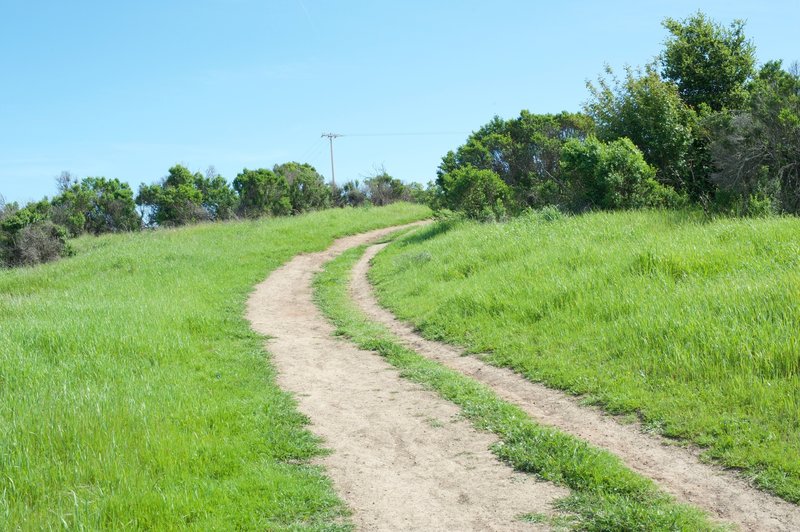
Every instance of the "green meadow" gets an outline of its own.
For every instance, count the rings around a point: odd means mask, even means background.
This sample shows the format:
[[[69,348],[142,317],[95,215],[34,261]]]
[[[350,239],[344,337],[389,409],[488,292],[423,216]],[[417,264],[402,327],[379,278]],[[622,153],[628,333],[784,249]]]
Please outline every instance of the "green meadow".
[[[253,286],[297,253],[324,249],[338,236],[428,217],[429,209],[404,203],[383,208],[330,210],[296,217],[200,225],[172,230],[82,238],[74,242],[76,256],[43,266],[0,272],[0,530],[69,529],[334,529],[348,526],[346,511],[321,469],[308,462],[323,451],[289,396],[278,389],[262,338],[251,331],[243,316],[245,300]]]
[[[800,247],[800,221],[794,218],[708,219],[699,213],[650,211],[588,214],[566,218],[546,209],[506,223],[443,222],[401,238],[377,256],[371,275],[382,303],[430,337],[462,345],[470,352],[483,353],[492,364],[510,367],[531,379],[582,396],[583,400],[631,420],[639,419],[647,430],[703,447],[703,457],[739,470],[761,488],[800,503]]]

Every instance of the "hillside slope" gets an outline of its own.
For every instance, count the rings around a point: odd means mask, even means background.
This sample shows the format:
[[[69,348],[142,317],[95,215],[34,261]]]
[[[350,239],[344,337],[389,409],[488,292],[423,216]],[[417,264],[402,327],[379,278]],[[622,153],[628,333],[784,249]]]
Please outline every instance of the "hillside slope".
[[[383,304],[421,329],[426,335],[467,346],[471,352],[486,352],[491,363],[512,368],[531,379],[584,396],[586,401],[618,414],[637,414],[649,429],[701,445],[706,455],[725,465],[742,469],[761,487],[794,502],[800,502],[800,342],[800,327],[800,221],[794,218],[708,221],[692,213],[631,212],[594,214],[565,218],[534,214],[505,224],[444,223],[400,240],[378,255],[372,276]]]
[[[290,397],[277,388],[262,338],[251,332],[243,316],[245,299],[255,284],[297,253],[322,250],[337,236],[408,222],[428,216],[427,207],[397,204],[386,208],[332,210],[292,218],[205,225],[176,229],[78,240],[76,257],[40,267],[0,272],[0,529],[100,528],[203,529],[272,529],[290,527],[335,528],[344,511],[323,472],[307,462],[322,451]]]

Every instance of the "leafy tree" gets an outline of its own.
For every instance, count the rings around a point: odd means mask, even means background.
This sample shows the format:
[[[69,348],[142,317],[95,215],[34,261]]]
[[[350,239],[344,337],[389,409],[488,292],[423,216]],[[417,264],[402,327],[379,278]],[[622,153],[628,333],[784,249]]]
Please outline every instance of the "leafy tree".
[[[790,72],[783,70],[780,62],[774,61],[765,64],[750,85],[746,108],[740,111],[717,116],[711,150],[717,171],[713,176],[723,192],[735,200],[729,207],[735,212],[746,214],[774,211],[800,214],[800,69]]]
[[[441,176],[441,182],[444,192],[444,200],[446,208],[463,213],[469,218],[481,220],[498,220],[506,216],[507,210],[507,204],[512,191],[494,171],[478,169],[469,165],[454,170]]]
[[[86,187],[82,187],[77,180],[73,180],[68,172],[62,172],[57,181],[60,194],[52,199],[52,211],[50,215],[54,222],[66,228],[70,236],[77,236],[86,231],[87,215],[92,207],[92,194]]]
[[[291,209],[293,213],[300,213],[313,210],[323,209],[330,206],[332,194],[330,188],[325,184],[324,179],[313,166],[306,163],[288,162],[273,167],[273,171],[276,175],[284,178],[288,184]]]
[[[203,199],[202,192],[195,187],[193,175],[184,167],[178,164],[169,169],[169,173],[160,184],[146,185],[141,185],[135,203],[149,210],[150,225],[167,226],[174,226],[195,223],[209,218],[202,205]]]
[[[291,212],[292,207],[289,195],[289,185],[285,177],[277,174],[267,169],[253,170],[244,169],[234,180],[233,187],[239,196],[239,211],[243,216],[252,218],[267,215],[285,215]]]
[[[465,144],[445,155],[437,173],[437,186],[443,187],[442,177],[459,168],[471,167],[495,172],[513,193],[508,201],[523,206],[537,207],[559,201],[563,185],[559,177],[560,172],[559,159],[564,142],[570,138],[585,138],[593,129],[592,119],[582,114],[568,113],[537,115],[523,110],[517,118],[507,121],[497,117],[471,135]]]
[[[194,186],[200,191],[202,198],[201,206],[206,212],[207,217],[211,220],[226,220],[234,217],[238,203],[238,197],[225,178],[218,174],[212,165],[207,170],[205,176],[198,173],[194,173]]]
[[[135,203],[145,208],[149,213],[149,222],[160,226],[181,225],[207,220],[223,220],[233,216],[238,200],[225,179],[217,174],[211,166],[205,176],[198,172],[193,174],[182,165],[175,165],[169,169],[168,175],[159,183],[151,185],[141,185]]]
[[[84,232],[89,232],[95,234],[136,230],[141,227],[141,220],[136,211],[132,191],[129,185],[116,179],[107,179],[103,177],[88,177],[79,182],[66,179],[69,174],[65,172],[58,179],[61,193],[53,199],[52,219],[55,223],[65,226],[71,235],[75,236]]]
[[[583,141],[572,139],[567,142],[564,148],[561,161],[563,176],[568,183],[571,194],[570,202],[574,210],[596,209],[621,209],[663,205],[668,198],[676,197],[674,191],[658,183],[655,179],[655,169],[646,162],[640,150],[627,137],[605,143],[591,136]]]
[[[661,57],[662,71],[665,78],[676,83],[683,101],[697,110],[704,105],[714,111],[739,108],[745,98],[744,84],[754,74],[755,60],[755,47],[744,35],[745,21],[735,20],[726,28],[714,22],[700,11],[685,20],[665,19],[663,25],[670,33]]]
[[[595,120],[598,139],[608,142],[627,136],[642,152],[646,161],[657,169],[657,180],[678,190],[692,190],[700,187],[692,181],[707,179],[702,175],[694,177],[692,156],[694,139],[693,130],[697,120],[696,113],[683,102],[674,83],[663,80],[652,65],[639,72],[628,68],[624,80],[617,78],[609,67],[605,70],[610,79],[601,77],[596,85],[589,83],[588,87],[593,97],[585,106],[586,112]]]

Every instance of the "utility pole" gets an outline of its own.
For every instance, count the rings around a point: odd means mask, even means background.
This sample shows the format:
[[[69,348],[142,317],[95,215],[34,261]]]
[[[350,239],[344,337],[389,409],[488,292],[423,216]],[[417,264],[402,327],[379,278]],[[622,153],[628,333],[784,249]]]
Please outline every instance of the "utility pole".
[[[333,145],[333,139],[342,136],[341,134],[331,133],[323,133],[320,137],[329,137],[330,147],[331,168],[332,178],[332,186],[335,190],[336,187],[335,180]]]

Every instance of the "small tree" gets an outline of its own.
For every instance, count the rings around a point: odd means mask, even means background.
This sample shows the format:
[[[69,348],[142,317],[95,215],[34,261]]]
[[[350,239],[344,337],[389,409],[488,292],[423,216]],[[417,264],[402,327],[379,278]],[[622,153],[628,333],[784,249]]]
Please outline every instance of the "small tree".
[[[745,102],[745,82],[754,74],[755,60],[755,46],[744,35],[745,21],[735,19],[727,29],[711,20],[704,13],[699,12],[683,20],[665,19],[663,25],[670,33],[661,57],[662,71],[665,78],[676,83],[683,101],[697,109],[704,104],[714,111],[719,111],[724,108],[737,109]]]
[[[218,174],[212,165],[207,170],[205,176],[198,173],[194,174],[194,186],[201,192],[202,198],[201,204],[207,215],[210,220],[226,220],[234,217],[238,204],[238,199],[235,192],[228,183],[226,179]]]
[[[276,175],[284,178],[288,184],[289,190],[289,197],[292,212],[296,214],[304,212],[326,208],[330,206],[332,197],[331,188],[325,184],[323,176],[318,173],[314,167],[305,163],[290,162],[279,165],[275,165],[273,171]]]
[[[225,179],[217,174],[211,166],[205,176],[199,172],[193,174],[182,165],[176,165],[169,169],[168,175],[159,183],[151,185],[141,185],[135,204],[142,206],[149,214],[149,224],[154,225],[181,225],[206,220],[223,220],[233,216],[238,200]]]
[[[92,196],[90,191],[80,185],[77,180],[73,180],[68,172],[62,172],[57,179],[57,184],[60,194],[53,198],[50,216],[54,222],[66,228],[70,236],[78,236],[86,230],[87,216],[92,207]]]
[[[175,165],[169,169],[168,175],[159,183],[151,185],[141,185],[136,200],[136,204],[149,211],[149,225],[174,226],[192,223],[208,219],[208,215],[202,205],[203,198],[202,193],[195,185],[195,176],[186,168],[181,165]]]
[[[253,218],[268,215],[283,215],[290,214],[292,208],[289,196],[289,186],[285,177],[278,175],[267,169],[250,170],[245,169],[234,179],[233,186],[239,197],[239,211],[242,216]]]
[[[65,172],[58,178],[60,194],[52,200],[53,208],[51,217],[54,222],[65,227],[73,237],[86,231],[95,234],[136,230],[141,227],[141,220],[136,211],[132,191],[129,185],[116,179],[107,179],[103,177],[88,177],[80,181],[63,178],[69,173]]]

